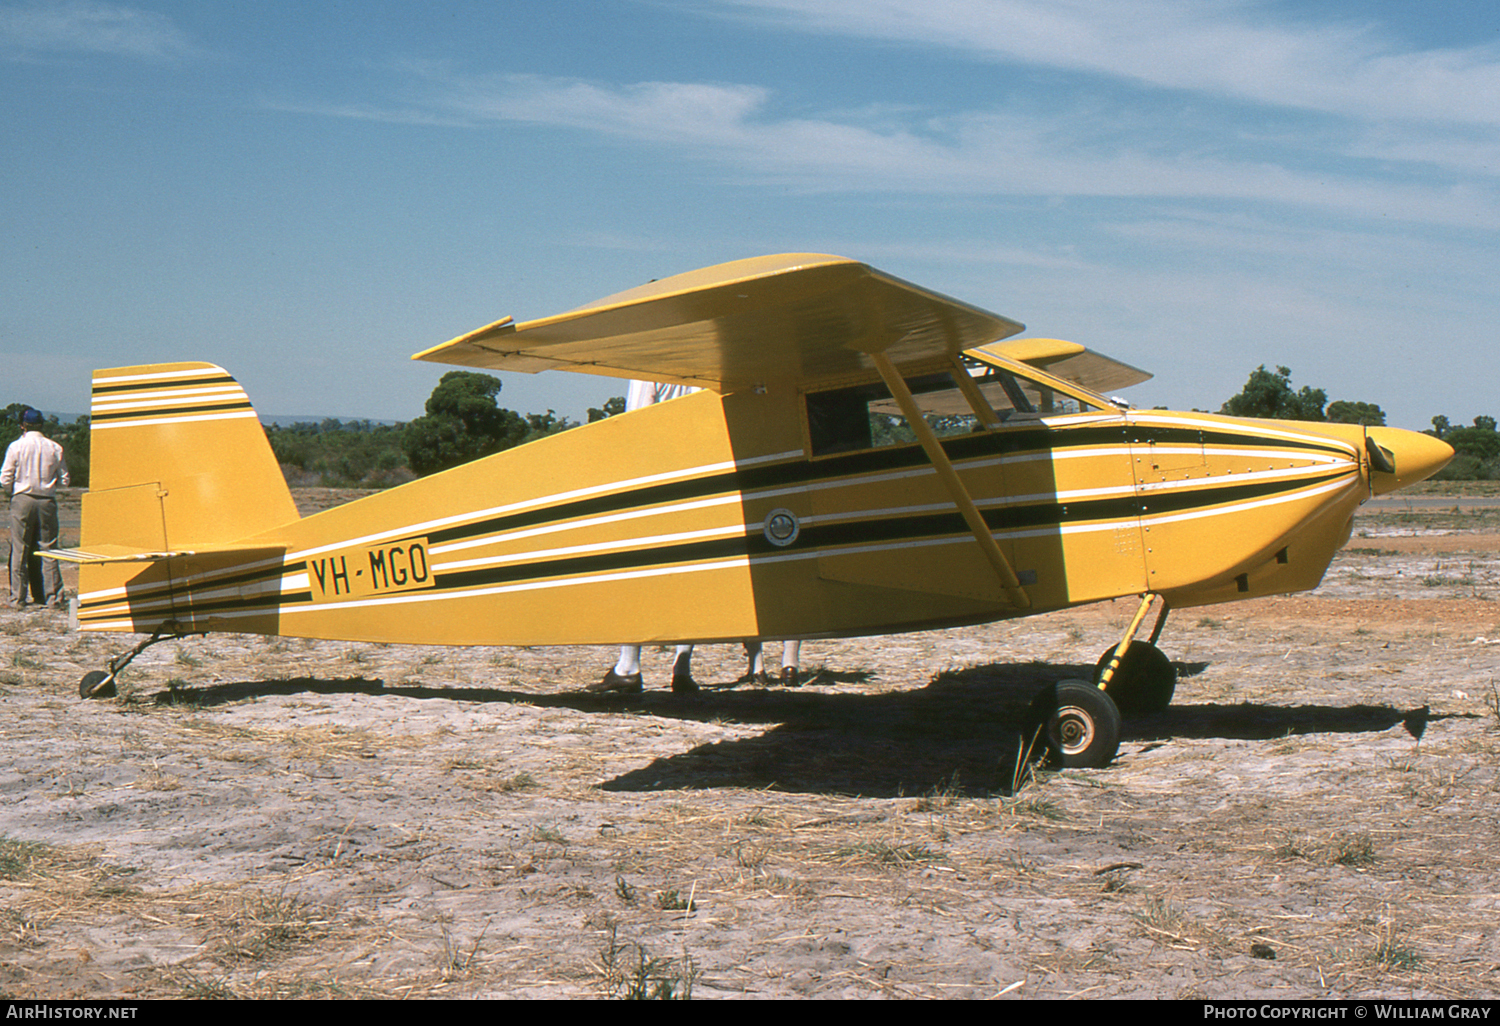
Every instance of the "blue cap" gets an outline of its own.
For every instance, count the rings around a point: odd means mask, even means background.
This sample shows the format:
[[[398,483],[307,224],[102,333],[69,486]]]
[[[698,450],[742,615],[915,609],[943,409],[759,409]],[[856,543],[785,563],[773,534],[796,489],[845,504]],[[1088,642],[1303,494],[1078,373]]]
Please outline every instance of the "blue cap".
[[[25,425],[36,424],[41,424],[43,421],[43,416],[40,411],[33,408],[28,408],[21,414],[21,423]]]

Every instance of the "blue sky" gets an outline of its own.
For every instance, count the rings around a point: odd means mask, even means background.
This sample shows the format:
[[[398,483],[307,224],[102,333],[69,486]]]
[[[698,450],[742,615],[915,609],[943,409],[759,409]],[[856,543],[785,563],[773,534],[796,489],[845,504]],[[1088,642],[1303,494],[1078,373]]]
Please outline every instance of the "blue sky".
[[[1157,374],[1125,395],[1139,406],[1218,408],[1259,364],[1291,366],[1294,384],[1381,405],[1399,427],[1499,413],[1495,330],[1500,321],[1500,7],[1492,4],[1229,0],[538,0],[205,3],[0,0],[0,289],[1,400],[82,413],[93,367],[187,359],[218,361],[243,381],[262,413],[411,419],[446,368],[409,362],[408,355],[501,317],[544,317],[649,280],[725,260],[783,251],[837,252],[1026,323],[1029,334],[1072,339]],[[552,408],[574,417],[623,388],[607,380],[555,373],[505,376],[501,404],[526,412]]]

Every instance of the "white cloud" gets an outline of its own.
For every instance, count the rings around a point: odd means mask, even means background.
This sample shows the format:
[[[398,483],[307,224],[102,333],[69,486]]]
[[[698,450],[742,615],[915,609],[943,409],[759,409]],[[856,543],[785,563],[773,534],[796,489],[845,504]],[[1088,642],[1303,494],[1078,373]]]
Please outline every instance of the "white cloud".
[[[197,47],[166,17],[156,13],[90,0],[69,0],[58,2],[36,1],[28,4],[0,7],[0,47],[26,53],[101,53],[157,60],[191,56],[198,52]]]
[[[987,59],[1098,74],[1171,89],[1180,89],[1266,104],[1368,118],[1500,127],[1500,49],[1493,45],[1427,50],[1404,49],[1398,40],[1368,24],[1287,21],[1271,5],[1245,0],[1135,0],[876,0],[702,0],[691,7],[771,19],[796,29],[864,38],[933,45]]]
[[[417,108],[387,115],[397,120],[521,123],[572,128],[685,150],[689,156],[718,161],[740,176],[812,192],[882,191],[999,196],[1155,198],[1246,201],[1317,208],[1344,215],[1469,227],[1500,226],[1500,209],[1487,192],[1318,169],[1299,169],[1260,154],[1243,160],[1227,154],[1203,154],[1183,145],[1170,124],[1103,142],[1091,117],[1056,113],[974,113],[936,118],[909,113],[905,124],[896,123],[890,107],[874,111],[869,118],[779,117],[770,90],[748,85],[653,82],[619,86],[530,75],[463,77],[429,66],[419,70],[428,94]]]

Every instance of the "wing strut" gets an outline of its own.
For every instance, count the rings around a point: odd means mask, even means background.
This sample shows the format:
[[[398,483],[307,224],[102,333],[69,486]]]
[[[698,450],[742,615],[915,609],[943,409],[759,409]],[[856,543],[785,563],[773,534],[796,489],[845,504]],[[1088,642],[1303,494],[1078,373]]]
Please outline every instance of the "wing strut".
[[[1001,420],[983,393],[975,383],[967,368],[960,357],[954,355],[951,361],[955,380],[966,399],[987,430],[992,430],[1000,425]]]
[[[958,474],[918,407],[904,380],[883,351],[869,354],[940,478],[950,494],[1013,605],[1019,608],[1030,608],[1031,603],[1012,567],[999,548]]]

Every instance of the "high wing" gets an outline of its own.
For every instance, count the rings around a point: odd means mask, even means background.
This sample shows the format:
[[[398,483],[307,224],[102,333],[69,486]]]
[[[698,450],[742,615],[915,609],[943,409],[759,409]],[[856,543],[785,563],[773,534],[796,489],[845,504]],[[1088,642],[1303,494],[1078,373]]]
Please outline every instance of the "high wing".
[[[784,254],[740,260],[662,279],[557,316],[519,323],[507,318],[415,355],[415,359],[489,369],[528,372],[557,369],[706,387],[723,393],[775,382],[805,382],[871,373],[871,354],[884,353],[898,363],[939,358],[1017,334],[1024,325],[905,281],[853,260],[821,254]]]

